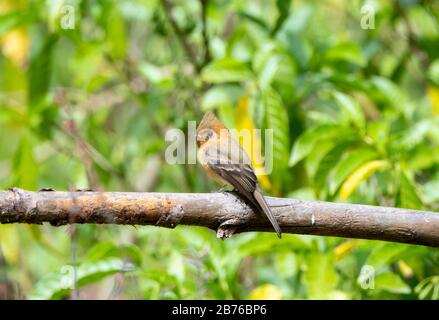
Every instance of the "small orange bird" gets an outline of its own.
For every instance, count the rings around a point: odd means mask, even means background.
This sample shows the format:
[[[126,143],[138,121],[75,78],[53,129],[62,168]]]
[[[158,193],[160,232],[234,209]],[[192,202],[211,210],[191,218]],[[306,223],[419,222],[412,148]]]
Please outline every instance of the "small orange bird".
[[[266,215],[273,226],[279,238],[281,238],[281,230],[276,219],[267,204],[259,186],[256,174],[249,158],[247,154],[240,144],[231,135],[229,131],[215,116],[212,112],[207,112],[204,116],[197,129],[197,144],[199,148],[198,153],[198,160],[209,175],[223,186],[231,186],[237,191],[259,211]]]

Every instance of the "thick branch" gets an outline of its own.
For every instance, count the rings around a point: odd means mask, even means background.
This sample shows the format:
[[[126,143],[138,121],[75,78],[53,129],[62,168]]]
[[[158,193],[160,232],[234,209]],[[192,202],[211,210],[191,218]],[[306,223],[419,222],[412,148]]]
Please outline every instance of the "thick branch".
[[[25,223],[40,224],[46,222],[56,226],[71,223],[154,225],[172,228],[179,224],[202,226],[217,230],[220,236],[224,236],[224,229],[228,230],[225,236],[230,236],[230,232],[263,231],[273,231],[269,221],[263,216],[254,212],[232,193],[191,194],[185,193],[139,193],[117,192],[60,192],[50,191],[30,192],[15,188],[10,191],[0,191],[0,223]],[[267,199],[284,233],[294,233],[382,240],[439,247],[439,213],[383,207],[298,200],[268,197]]]

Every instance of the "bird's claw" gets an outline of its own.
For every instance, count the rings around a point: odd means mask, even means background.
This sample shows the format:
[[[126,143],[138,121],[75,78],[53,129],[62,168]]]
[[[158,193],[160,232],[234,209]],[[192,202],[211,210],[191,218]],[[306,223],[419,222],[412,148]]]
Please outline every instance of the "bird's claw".
[[[55,191],[55,189],[51,188],[42,188],[37,192],[48,192]]]
[[[228,186],[223,186],[225,187],[221,187],[219,190],[215,191],[212,191],[212,193],[228,193],[236,191],[234,190],[236,189],[232,189]]]
[[[238,226],[242,224],[242,220],[238,219],[229,219],[222,223],[217,229],[217,238],[224,240],[224,239],[229,238],[237,231],[238,227]]]
[[[236,227],[232,227],[228,226],[229,227],[219,227],[217,230],[217,238],[218,238],[222,240],[227,239],[225,238],[230,238],[234,233],[236,231]]]

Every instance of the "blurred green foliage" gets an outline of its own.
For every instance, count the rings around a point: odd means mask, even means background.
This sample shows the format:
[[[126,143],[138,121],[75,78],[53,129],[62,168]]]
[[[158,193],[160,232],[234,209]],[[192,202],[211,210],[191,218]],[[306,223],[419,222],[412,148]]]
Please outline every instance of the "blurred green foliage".
[[[164,162],[165,133],[168,128],[187,129],[187,120],[199,120],[205,111],[214,109],[230,128],[245,116],[256,128],[274,128],[274,169],[263,184],[268,195],[439,210],[439,2],[420,0],[367,1],[213,0],[206,1],[156,0],[89,1],[85,0],[0,0],[0,188],[17,187],[34,190],[44,187],[66,190],[91,187],[111,191],[205,192],[217,188],[196,165],[171,165]],[[373,241],[286,235],[280,242],[274,234],[242,234],[223,242],[216,239],[213,231],[192,227],[179,227],[173,230],[155,228],[88,225],[56,228],[47,226],[0,225],[0,293],[1,297],[64,298],[72,294],[69,284],[73,264],[81,297],[166,299],[181,298],[208,298],[411,299],[439,299],[439,255],[436,249]],[[374,267],[374,289],[364,289],[361,284],[363,266]],[[237,113],[237,105],[244,98],[248,103],[247,114]]]

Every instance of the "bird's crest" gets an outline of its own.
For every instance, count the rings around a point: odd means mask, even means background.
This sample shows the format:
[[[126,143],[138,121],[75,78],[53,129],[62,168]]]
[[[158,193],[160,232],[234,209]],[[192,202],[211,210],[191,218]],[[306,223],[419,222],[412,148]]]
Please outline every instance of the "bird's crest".
[[[211,129],[218,134],[219,134],[221,130],[226,129],[227,131],[227,129],[214,114],[213,112],[209,111],[203,116],[203,117],[197,129],[197,133],[198,132],[204,129]]]

